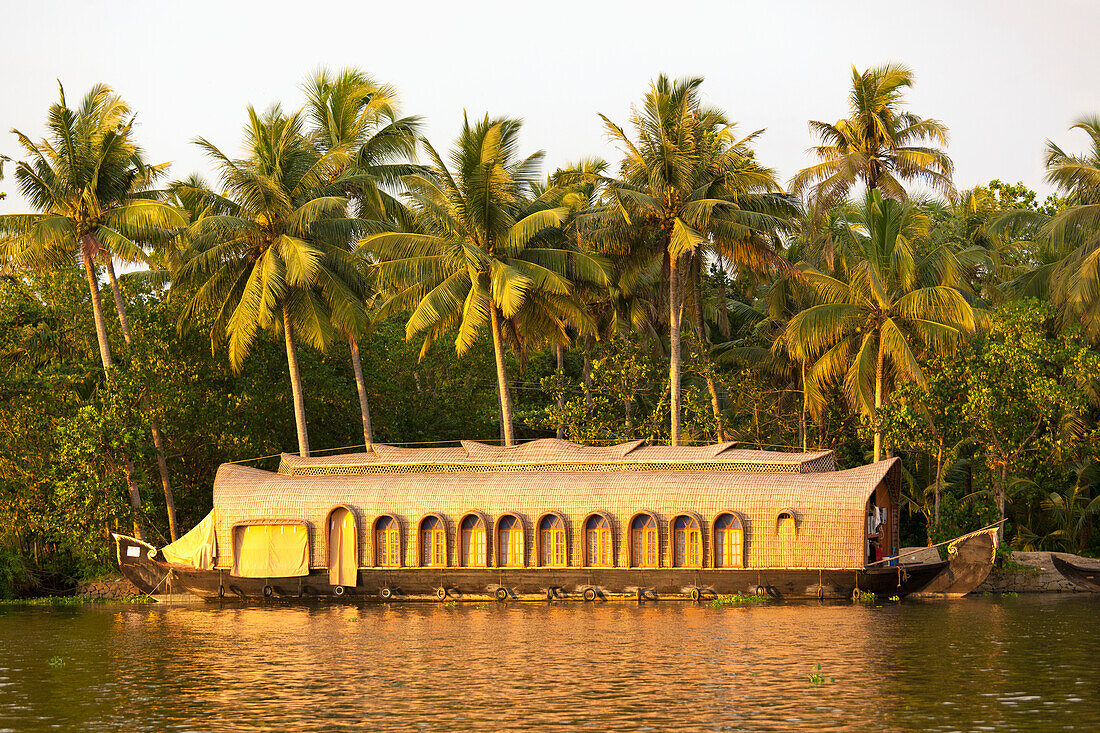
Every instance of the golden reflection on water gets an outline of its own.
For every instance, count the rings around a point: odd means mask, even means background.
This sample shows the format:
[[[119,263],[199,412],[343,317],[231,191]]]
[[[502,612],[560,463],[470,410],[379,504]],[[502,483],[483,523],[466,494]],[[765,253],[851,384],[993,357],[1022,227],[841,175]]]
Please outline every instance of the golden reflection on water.
[[[54,609],[8,607],[0,610],[0,729],[179,730],[527,729],[664,730],[878,730],[1033,729],[1055,722],[1098,728],[1095,702],[1100,685],[1095,635],[1081,633],[1092,625],[1095,600],[1046,598],[900,604],[877,608],[815,604],[716,609],[679,603],[529,605],[255,606],[97,607]],[[819,663],[824,683],[809,680]]]

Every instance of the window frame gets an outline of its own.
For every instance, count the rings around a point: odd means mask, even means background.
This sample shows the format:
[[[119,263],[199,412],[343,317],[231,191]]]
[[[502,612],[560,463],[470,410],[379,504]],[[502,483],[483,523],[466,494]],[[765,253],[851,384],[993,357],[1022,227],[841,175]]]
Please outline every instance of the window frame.
[[[584,562],[584,567],[604,567],[611,568],[616,567],[617,563],[615,536],[615,523],[613,518],[609,513],[602,511],[598,511],[587,514],[582,525]],[[605,565],[594,563],[591,554],[589,539],[589,523],[594,519],[603,519],[607,524],[607,537],[609,548],[609,563]]]
[[[425,515],[419,519],[417,536],[418,562],[418,567],[437,568],[450,567],[450,549],[449,534],[445,517],[441,514],[433,512]],[[437,520],[440,528],[430,530],[434,535],[437,531],[442,535],[443,543],[443,552],[442,563],[436,563],[436,547],[434,539],[430,547],[425,547],[425,524],[432,520]],[[430,563],[425,561],[425,549],[429,550]]]
[[[716,514],[711,524],[712,552],[711,550],[712,568],[724,570],[730,569],[734,570],[747,568],[746,553],[747,548],[745,524],[745,519],[739,512],[732,510],[723,510]],[[741,540],[740,565],[733,566],[720,564],[719,560],[718,523],[721,518],[728,515],[734,519],[741,534]]]
[[[634,514],[629,521],[627,532],[629,543],[629,567],[641,569],[657,569],[662,567],[661,560],[662,560],[661,525],[660,519],[655,512],[647,511],[641,511]],[[655,560],[653,565],[635,562],[637,549],[634,542],[635,524],[638,518],[648,517],[653,520],[654,526],[653,530],[656,546],[653,553],[646,553],[647,557],[651,557]],[[646,532],[644,527],[641,531]]]
[[[672,517],[669,525],[670,539],[669,545],[670,549],[669,566],[673,568],[698,569],[705,567],[704,523],[698,515],[690,512],[679,512]],[[677,564],[678,532],[676,525],[680,519],[686,519],[694,525],[693,529],[698,543],[697,562],[693,563],[687,560],[687,554],[685,550],[685,564]]]
[[[553,568],[561,568],[570,567],[570,528],[568,520],[562,513],[555,511],[545,512],[540,516],[535,526],[536,546],[536,558],[538,567]],[[549,562],[548,551],[543,542],[543,524],[549,520],[555,520],[561,524],[562,560],[561,564]]]
[[[513,512],[505,512],[498,516],[494,522],[494,535],[497,552],[494,558],[496,568],[528,568],[527,555],[528,544],[527,539],[527,528],[521,516]],[[511,537],[507,544],[500,542],[501,525],[508,518],[514,519],[521,535],[522,547],[522,555],[518,564],[504,564],[503,560],[506,553],[510,553],[512,546]]]
[[[395,514],[385,513],[377,516],[371,523],[371,538],[372,566],[380,568],[401,568],[405,566],[405,559],[404,554],[405,544],[403,527],[400,519]],[[379,541],[380,523],[385,519],[392,520],[394,527],[391,531],[396,534],[396,564],[389,564],[382,562],[382,546]]]
[[[456,566],[466,568],[487,568],[492,567],[491,561],[492,539],[489,529],[490,523],[487,517],[479,512],[466,512],[461,518],[457,526],[456,535]],[[465,525],[469,519],[474,519],[474,527],[481,526],[483,540],[483,558],[481,564],[466,564],[465,559]]]

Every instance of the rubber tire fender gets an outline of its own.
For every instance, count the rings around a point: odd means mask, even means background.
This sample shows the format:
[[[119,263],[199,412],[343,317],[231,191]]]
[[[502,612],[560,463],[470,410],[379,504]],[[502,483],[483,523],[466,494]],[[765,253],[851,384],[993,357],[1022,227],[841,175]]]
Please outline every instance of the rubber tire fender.
[[[340,597],[344,596],[346,591],[345,587],[341,585],[338,585],[333,588],[333,593],[336,597]]]
[[[498,601],[505,601],[509,599],[510,594],[507,588],[502,586],[497,588],[495,592],[495,596]]]
[[[266,598],[271,598],[274,592],[274,588],[270,584],[266,584],[263,588],[263,596]]]
[[[225,594],[225,586],[223,585],[219,585],[218,590],[218,597],[220,598],[224,598]]]
[[[693,587],[690,592],[690,597],[693,602],[699,602],[701,598],[701,590],[697,587]]]
[[[589,602],[594,602],[598,597],[598,593],[595,588],[588,587],[583,592],[583,597],[584,601]]]
[[[448,593],[448,589],[445,587],[439,587],[436,591],[436,595],[438,599],[443,600],[447,599]]]
[[[390,600],[393,596],[393,591],[389,587],[385,587],[380,590],[380,597],[384,600]]]

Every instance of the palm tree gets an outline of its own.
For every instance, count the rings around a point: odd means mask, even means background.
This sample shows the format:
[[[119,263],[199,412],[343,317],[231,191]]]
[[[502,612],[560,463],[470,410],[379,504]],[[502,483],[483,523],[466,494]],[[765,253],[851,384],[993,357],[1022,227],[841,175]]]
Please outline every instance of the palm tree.
[[[975,313],[965,296],[945,276],[958,270],[951,266],[952,253],[939,248],[922,255],[917,246],[928,235],[928,219],[912,201],[900,202],[884,198],[878,190],[870,190],[863,199],[858,218],[851,222],[844,265],[837,274],[828,274],[806,263],[802,267],[819,302],[792,317],[782,337],[784,349],[798,362],[812,363],[805,385],[818,400],[826,385],[842,383],[853,405],[875,421],[874,461],[881,459],[883,437],[876,417],[892,381],[908,379],[925,384],[917,356],[924,347],[938,352],[949,348],[959,336],[975,328]]]
[[[174,287],[187,291],[189,300],[181,313],[181,327],[187,327],[205,311],[213,311],[212,343],[226,342],[230,364],[239,371],[260,329],[284,336],[294,404],[299,453],[307,457],[309,449],[304,399],[296,348],[299,337],[317,349],[325,349],[333,337],[333,321],[351,330],[365,329],[368,318],[360,296],[366,289],[364,269],[359,259],[331,241],[342,242],[353,235],[359,222],[346,216],[347,198],[323,194],[331,167],[347,152],[340,147],[322,153],[304,133],[301,114],[285,115],[277,105],[261,115],[249,106],[245,140],[247,158],[232,160],[205,138],[195,140],[219,165],[222,193],[176,185],[179,194],[201,197],[218,213],[203,216],[189,227],[190,250],[176,274]]]
[[[885,64],[860,72],[853,66],[849,117],[833,124],[810,120],[809,127],[821,140],[822,144],[810,149],[820,162],[799,172],[790,183],[791,191],[800,195],[810,190],[819,212],[823,213],[847,197],[851,188],[860,180],[871,190],[879,190],[888,198],[903,200],[907,197],[902,182],[918,182],[945,194],[954,192],[951,180],[953,165],[946,153],[934,145],[947,145],[948,128],[938,120],[922,118],[904,109],[903,92],[912,86],[914,78],[912,70],[900,64]]]
[[[1094,336],[1100,333],[1100,117],[1089,116],[1079,119],[1070,129],[1080,129],[1089,136],[1090,148],[1085,155],[1075,155],[1066,152],[1052,141],[1048,141],[1046,160],[1047,171],[1046,180],[1067,194],[1069,206],[1051,218],[1033,214],[1030,219],[1038,219],[1045,225],[1042,236],[1053,255],[1038,268],[1031,280],[1038,279],[1041,290],[1045,290],[1059,307],[1065,320],[1080,320]]]
[[[160,229],[183,225],[180,212],[140,191],[157,170],[146,163],[131,134],[132,114],[128,105],[108,85],[94,85],[75,110],[68,107],[63,87],[59,84],[59,102],[50,107],[47,124],[48,137],[36,143],[24,133],[13,130],[29,159],[16,163],[15,177],[22,193],[38,213],[0,216],[0,228],[6,236],[2,252],[13,266],[44,269],[67,265],[75,254],[82,262],[89,289],[101,362],[109,378],[113,361],[101,300],[96,261],[105,261],[114,288],[113,252],[138,257],[141,249],[133,241],[147,238]],[[173,525],[172,498],[157,421],[153,417],[154,436],[170,520]],[[132,458],[122,455],[132,509],[140,513],[141,499]],[[116,302],[128,347],[131,342],[125,311],[116,288]],[[138,538],[144,535],[135,513],[134,526]]]
[[[330,168],[328,184],[353,202],[359,218],[383,223],[391,221],[407,222],[407,211],[387,189],[399,185],[401,176],[418,172],[418,167],[406,162],[414,156],[420,121],[415,117],[398,117],[396,109],[397,93],[394,88],[376,82],[357,68],[345,68],[334,74],[322,69],[313,74],[305,85],[307,101],[306,110],[317,146],[322,152],[343,151]],[[366,335],[341,328],[349,346],[360,406],[366,451],[372,450],[373,436],[368,401],[359,352],[359,341]],[[344,242],[345,249],[354,250],[354,238]]]
[[[720,254],[731,264],[749,270],[789,270],[787,263],[774,249],[770,236],[793,210],[775,182],[774,173],[756,163],[750,145],[756,134],[738,140],[722,111],[702,105],[699,94],[702,77],[672,81],[662,74],[653,82],[640,108],[633,108],[630,116],[636,139],[631,139],[620,126],[601,114],[609,135],[623,151],[620,179],[601,178],[608,203],[589,214],[586,230],[598,251],[616,257],[640,247],[654,246],[664,259],[663,271],[667,272],[670,343],[669,377],[671,405],[670,443],[681,444],[681,322],[684,300],[680,269],[708,252]],[[695,283],[688,273],[688,287]]]
[[[537,197],[533,192],[543,154],[539,152],[522,159],[516,157],[521,121],[506,118],[492,119],[487,116],[473,124],[466,119],[450,158],[454,171],[428,142],[423,143],[433,165],[430,174],[405,176],[417,231],[380,233],[366,237],[361,245],[379,259],[380,285],[394,291],[381,312],[411,311],[405,330],[408,338],[423,334],[422,357],[435,340],[456,328],[456,351],[462,356],[488,324],[494,351],[504,444],[513,446],[515,438],[504,348],[505,330],[522,335],[535,327],[535,321],[564,332],[566,314],[577,315],[568,298],[575,278],[607,282],[600,261],[583,252],[563,249],[548,233],[561,225],[568,212],[553,191]]]

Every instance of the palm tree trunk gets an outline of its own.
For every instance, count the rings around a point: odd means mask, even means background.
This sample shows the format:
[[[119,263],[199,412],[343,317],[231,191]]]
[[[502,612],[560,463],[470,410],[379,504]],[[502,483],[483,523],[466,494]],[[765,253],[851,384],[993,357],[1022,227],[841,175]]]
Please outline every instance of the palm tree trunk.
[[[113,364],[103,312],[99,287],[91,258],[85,254],[83,259],[86,277],[89,287],[101,361],[105,371],[109,369]]]
[[[558,411],[558,423],[556,435],[559,440],[564,439],[564,408],[565,404],[564,387],[564,348],[560,343],[555,346],[556,357],[557,379],[557,385],[559,392],[557,403]]]
[[[594,347],[594,338],[590,335],[585,336],[584,357],[582,371],[582,378],[585,389],[585,402],[586,416],[591,407],[592,397],[592,363],[591,354]]]
[[[696,336],[701,346],[707,354],[707,364],[710,365],[704,318],[701,301],[700,272],[700,256],[695,256],[693,260],[691,276],[691,282],[693,290],[694,310],[694,317]],[[705,378],[710,397],[712,411],[716,426],[717,442],[726,440],[720,402],[713,375],[708,368]]]
[[[496,304],[490,304],[491,325],[498,383],[499,400],[501,411],[501,423],[505,447],[514,446],[514,431],[512,423],[512,410],[511,399],[508,387],[505,361],[504,358],[500,319]]]
[[[157,459],[158,470],[164,495],[171,540],[175,541],[178,537],[174,499],[174,494],[172,490],[167,467],[163,435],[156,414],[150,414],[149,421]],[[125,345],[128,353],[132,350],[133,342],[126,309],[113,267],[113,261],[109,253],[105,253],[106,269],[117,311]]]
[[[806,370],[804,359],[801,364],[802,408],[800,418],[800,434],[802,449],[805,453],[808,449],[807,420],[807,412],[808,408],[806,388]]]
[[[681,442],[681,426],[680,422],[681,408],[681,341],[680,337],[681,315],[679,292],[678,258],[669,255],[669,308],[670,354],[669,379],[670,389],[670,446],[679,446]]]
[[[940,521],[940,506],[942,486],[943,464],[943,439],[941,438],[937,447],[937,460],[935,484],[934,495],[934,514],[933,527],[938,529]]]
[[[83,257],[86,278],[88,282],[99,349],[104,371],[108,373],[113,364],[103,311],[100,291],[93,263],[93,254],[97,249],[98,242],[94,241],[94,235],[88,234],[84,237],[92,237],[93,242],[85,244]],[[132,459],[125,452],[121,454],[131,506],[134,511],[133,520],[134,534],[137,539],[144,540],[144,533],[139,521],[141,506],[140,492],[136,479],[136,473]]]
[[[364,445],[367,452],[373,452],[373,434],[368,402],[363,375],[358,344],[354,336],[349,336],[349,342],[351,358],[359,401],[365,441]]]
[[[284,331],[289,371],[290,375],[300,456],[309,457],[309,448],[303,390],[301,382],[301,374],[295,347],[293,326],[285,303],[283,309]]]
[[[882,437],[881,429],[878,422],[879,418],[879,411],[882,405],[884,351],[880,329],[879,336],[878,351],[876,371],[875,400],[875,411],[874,418],[875,422],[874,443],[874,463],[880,460],[882,449]]]

